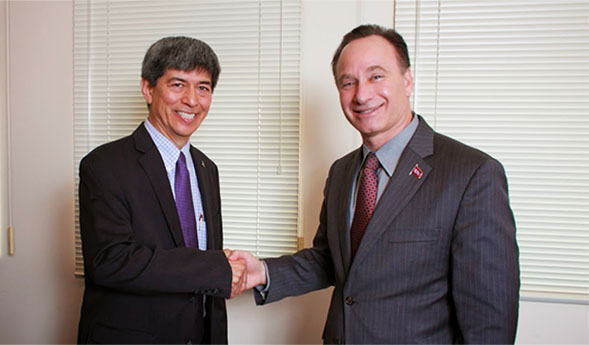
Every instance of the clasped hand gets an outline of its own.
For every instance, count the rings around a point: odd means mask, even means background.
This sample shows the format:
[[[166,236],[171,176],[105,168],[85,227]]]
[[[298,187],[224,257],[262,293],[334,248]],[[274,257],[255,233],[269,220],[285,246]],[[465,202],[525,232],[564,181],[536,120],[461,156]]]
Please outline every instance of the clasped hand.
[[[267,283],[266,276],[266,269],[264,263],[247,251],[224,249],[225,254],[231,267],[232,273],[232,277],[231,298],[241,294],[245,290],[250,289],[258,285]]]

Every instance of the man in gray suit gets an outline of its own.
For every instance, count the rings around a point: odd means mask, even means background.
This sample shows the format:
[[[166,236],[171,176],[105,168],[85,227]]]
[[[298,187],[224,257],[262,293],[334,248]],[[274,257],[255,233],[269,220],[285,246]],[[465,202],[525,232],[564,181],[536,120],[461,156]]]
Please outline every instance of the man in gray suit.
[[[330,169],[325,188],[319,226],[312,247],[294,254],[260,261],[246,252],[234,251],[229,259],[246,259],[248,268],[248,287],[256,286],[256,303],[261,304],[335,285],[323,335],[325,343],[514,343],[518,314],[519,278],[518,252],[513,214],[510,208],[505,174],[501,163],[486,154],[433,131],[422,117],[412,112],[409,99],[414,87],[406,45],[402,37],[393,30],[371,25],[362,25],[345,35],[332,60],[332,67],[343,111],[348,120],[362,135],[362,147],[337,160]]]

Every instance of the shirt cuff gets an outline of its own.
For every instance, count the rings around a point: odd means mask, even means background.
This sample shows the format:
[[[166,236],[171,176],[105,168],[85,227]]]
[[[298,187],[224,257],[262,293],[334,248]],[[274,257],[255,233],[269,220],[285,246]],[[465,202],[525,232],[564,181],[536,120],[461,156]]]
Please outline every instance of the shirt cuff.
[[[264,301],[266,299],[266,295],[269,289],[270,285],[270,279],[269,272],[267,264],[263,259],[262,262],[264,264],[265,268],[266,280],[266,284],[261,284],[256,286],[255,288],[261,296]]]

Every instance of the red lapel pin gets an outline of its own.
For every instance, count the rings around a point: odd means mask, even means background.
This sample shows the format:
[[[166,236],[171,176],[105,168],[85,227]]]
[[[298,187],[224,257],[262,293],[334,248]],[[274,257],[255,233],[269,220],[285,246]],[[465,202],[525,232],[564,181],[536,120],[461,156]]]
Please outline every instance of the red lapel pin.
[[[409,175],[413,175],[419,179],[423,176],[423,172],[417,163],[413,168],[409,174]]]

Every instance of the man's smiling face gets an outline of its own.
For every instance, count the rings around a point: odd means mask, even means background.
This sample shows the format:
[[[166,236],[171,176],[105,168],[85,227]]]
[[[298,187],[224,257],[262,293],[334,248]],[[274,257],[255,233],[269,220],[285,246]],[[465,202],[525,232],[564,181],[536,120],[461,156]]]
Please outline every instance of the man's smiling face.
[[[156,85],[152,86],[147,80],[142,79],[141,84],[142,92],[146,101],[149,105],[149,120],[157,130],[169,139],[179,148],[183,147],[188,141],[190,137],[198,128],[208,113],[212,99],[212,86],[210,74],[206,70],[197,68],[191,71],[181,71],[169,68],[157,81]]]
[[[364,142],[370,149],[375,151],[395,136],[408,125],[412,118],[412,113],[409,98],[413,90],[413,79],[409,67],[402,71],[395,48],[384,38],[377,35],[372,35],[351,41],[343,49],[336,66],[336,81],[342,109],[347,119],[361,134]]]

